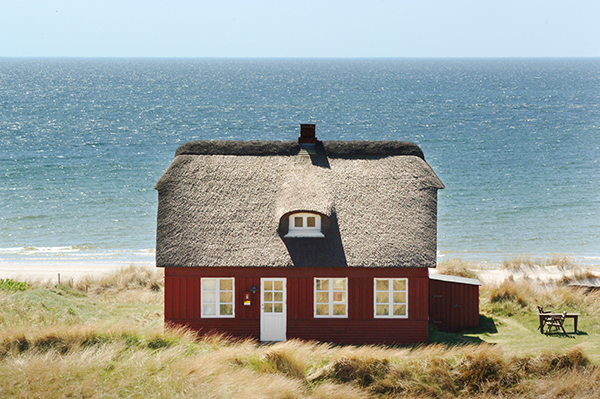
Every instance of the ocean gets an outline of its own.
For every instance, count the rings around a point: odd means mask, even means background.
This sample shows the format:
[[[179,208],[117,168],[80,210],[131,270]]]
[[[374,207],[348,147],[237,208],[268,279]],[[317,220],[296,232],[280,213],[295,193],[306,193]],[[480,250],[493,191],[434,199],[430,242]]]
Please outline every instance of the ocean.
[[[300,123],[315,123],[320,140],[400,140],[416,142],[423,150],[427,161],[447,187],[438,194],[438,247],[440,260],[458,258],[492,264],[516,257],[568,256],[580,264],[600,265],[600,59],[0,59],[0,266],[28,263],[53,265],[70,261],[89,264],[152,264],[154,259],[157,192],[152,188],[172,160],[178,145],[194,140],[297,140]]]

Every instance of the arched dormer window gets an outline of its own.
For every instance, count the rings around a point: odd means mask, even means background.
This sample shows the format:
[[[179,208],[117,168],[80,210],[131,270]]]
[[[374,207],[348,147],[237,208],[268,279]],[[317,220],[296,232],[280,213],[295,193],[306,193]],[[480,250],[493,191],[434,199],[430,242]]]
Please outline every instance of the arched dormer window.
[[[289,217],[288,233],[283,237],[311,237],[320,238],[325,237],[321,231],[321,216],[317,214],[311,213],[300,212],[290,214]]]

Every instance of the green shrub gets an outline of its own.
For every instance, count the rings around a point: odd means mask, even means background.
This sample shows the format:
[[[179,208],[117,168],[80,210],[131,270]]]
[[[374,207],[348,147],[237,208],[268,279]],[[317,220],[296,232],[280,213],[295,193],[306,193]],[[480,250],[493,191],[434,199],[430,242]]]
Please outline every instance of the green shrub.
[[[31,283],[15,281],[11,279],[0,279],[0,290],[13,291],[24,291],[32,287]]]

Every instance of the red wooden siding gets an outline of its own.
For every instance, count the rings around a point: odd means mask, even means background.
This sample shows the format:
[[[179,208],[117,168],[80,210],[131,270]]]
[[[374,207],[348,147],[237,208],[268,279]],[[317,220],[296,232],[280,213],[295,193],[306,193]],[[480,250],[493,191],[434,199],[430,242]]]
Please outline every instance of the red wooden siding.
[[[251,294],[251,306],[243,306],[244,293],[254,286],[260,289],[260,277],[287,277],[287,339],[294,338],[339,343],[366,344],[393,344],[423,342],[427,340],[428,316],[428,270],[423,268],[253,268],[203,268],[165,268],[165,322],[184,325],[202,332],[217,331],[240,337],[260,338],[260,292]],[[200,318],[200,281],[201,277],[235,277],[235,318]],[[408,319],[374,319],[374,299],[373,286],[375,277],[388,278],[408,278]],[[314,277],[348,277],[347,293],[348,299],[347,318],[314,318]]]
[[[439,331],[450,332],[454,332],[469,328],[474,328],[479,326],[479,286],[477,285],[435,280],[431,279],[429,283],[429,313],[430,321],[436,326]]]

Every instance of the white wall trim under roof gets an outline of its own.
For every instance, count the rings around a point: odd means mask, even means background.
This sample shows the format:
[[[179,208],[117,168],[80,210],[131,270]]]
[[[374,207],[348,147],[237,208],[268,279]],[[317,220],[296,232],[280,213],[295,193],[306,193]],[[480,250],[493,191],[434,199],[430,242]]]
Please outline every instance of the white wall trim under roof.
[[[454,283],[458,283],[481,286],[483,284],[477,279],[469,278],[454,276],[444,275],[437,273],[431,273],[430,269],[429,277],[430,279],[440,281],[450,282]]]

